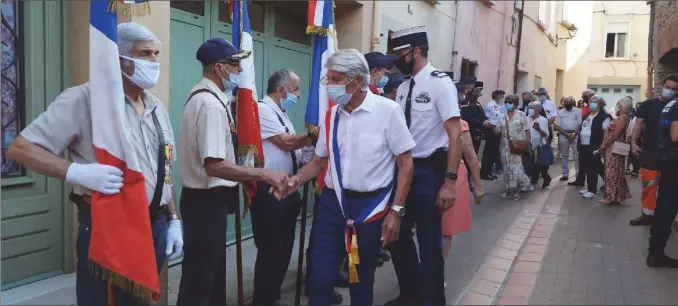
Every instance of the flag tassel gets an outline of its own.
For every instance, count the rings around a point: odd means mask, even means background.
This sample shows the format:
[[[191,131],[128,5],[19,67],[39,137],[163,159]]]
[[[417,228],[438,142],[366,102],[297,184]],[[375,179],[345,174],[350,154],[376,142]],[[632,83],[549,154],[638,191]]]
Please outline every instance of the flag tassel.
[[[106,281],[114,286],[119,288],[133,296],[141,302],[147,305],[151,305],[155,301],[159,300],[159,292],[136,283],[118,273],[111,270],[90,259],[89,262],[89,269],[92,275]]]
[[[112,0],[109,2],[108,11],[110,13],[116,13],[124,17],[138,17],[150,14],[151,10],[149,1],[147,1],[140,3],[126,3],[120,0]]]

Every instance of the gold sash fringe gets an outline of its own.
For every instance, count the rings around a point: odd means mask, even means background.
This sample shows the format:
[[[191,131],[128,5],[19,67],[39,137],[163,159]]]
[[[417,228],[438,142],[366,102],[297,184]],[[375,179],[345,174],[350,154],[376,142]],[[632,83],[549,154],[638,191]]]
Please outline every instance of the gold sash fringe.
[[[130,294],[141,302],[147,305],[153,305],[155,304],[152,297],[155,292],[149,288],[140,285],[132,281],[128,278],[117,273],[101,265],[90,259],[89,262],[89,267],[90,273],[94,276],[107,281],[117,287]]]
[[[354,232],[351,239],[351,250],[349,256],[349,283],[351,284],[359,282],[358,274],[356,265],[360,264],[359,254],[357,240],[357,236]]]
[[[116,13],[122,16],[127,17],[138,17],[150,14],[151,11],[150,4],[148,1],[140,3],[136,3],[128,4],[123,2],[119,0],[110,0],[108,8],[108,12],[112,13]]]

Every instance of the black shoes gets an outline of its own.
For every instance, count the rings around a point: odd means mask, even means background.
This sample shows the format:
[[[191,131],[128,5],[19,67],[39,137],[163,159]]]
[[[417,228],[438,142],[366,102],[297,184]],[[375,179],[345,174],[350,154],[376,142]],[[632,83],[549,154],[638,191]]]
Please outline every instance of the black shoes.
[[[338,276],[337,280],[334,287],[347,288],[349,287],[349,283],[348,276],[344,273],[340,273],[339,278]]]
[[[663,253],[654,253],[650,252],[647,258],[646,263],[647,267],[655,267],[674,268],[678,268],[678,260],[669,257]]]
[[[389,252],[383,249],[381,249],[379,254],[379,258],[385,262],[386,262],[390,261],[391,257]]]
[[[484,180],[493,180],[497,179],[497,177],[493,175],[485,175],[481,176],[481,179]]]
[[[641,214],[641,216],[637,218],[630,220],[629,223],[632,226],[644,226],[651,225],[653,218],[653,216],[649,215]]]
[[[564,175],[560,178],[560,181],[565,181],[569,180],[569,177]]]
[[[584,183],[575,181],[576,182],[569,182],[568,184],[569,186],[573,186],[582,187],[586,185]]]
[[[549,178],[548,180],[544,179],[541,188],[544,189],[550,186],[552,180]]]

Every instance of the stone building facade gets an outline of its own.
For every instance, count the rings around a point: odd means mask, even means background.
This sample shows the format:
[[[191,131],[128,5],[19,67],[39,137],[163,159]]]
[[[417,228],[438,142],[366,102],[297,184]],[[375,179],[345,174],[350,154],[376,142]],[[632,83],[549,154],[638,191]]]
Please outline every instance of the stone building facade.
[[[652,20],[650,26],[652,55],[651,66],[654,71],[654,85],[655,91],[661,87],[661,82],[668,74],[678,72],[678,2],[672,1],[648,1],[651,7],[651,16]]]

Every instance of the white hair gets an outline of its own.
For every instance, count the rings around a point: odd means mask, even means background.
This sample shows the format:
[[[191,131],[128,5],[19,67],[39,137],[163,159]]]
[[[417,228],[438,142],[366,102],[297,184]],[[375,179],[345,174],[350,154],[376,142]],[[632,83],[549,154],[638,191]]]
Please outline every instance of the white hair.
[[[535,111],[540,112],[542,108],[542,104],[540,102],[536,101],[533,101],[528,104],[528,108],[534,109]]]
[[[362,53],[355,49],[341,49],[332,54],[328,59],[325,65],[327,69],[346,74],[349,78],[355,78],[359,76],[363,77],[361,91],[367,91],[370,80],[370,75],[368,65]]]
[[[119,54],[122,55],[128,56],[135,42],[142,41],[150,41],[156,44],[161,44],[161,43],[157,36],[146,27],[140,24],[133,22],[129,22],[127,23],[122,23],[117,26],[117,31],[118,39],[117,41]]]

